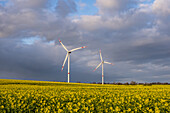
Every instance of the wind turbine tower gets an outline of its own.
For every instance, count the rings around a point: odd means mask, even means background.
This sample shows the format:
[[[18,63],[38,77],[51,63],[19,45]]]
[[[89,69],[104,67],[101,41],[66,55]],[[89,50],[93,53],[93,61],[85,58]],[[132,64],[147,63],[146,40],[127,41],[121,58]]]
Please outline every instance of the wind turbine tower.
[[[69,51],[68,50],[63,44],[60,39],[59,41],[63,47],[67,52],[65,59],[63,63],[61,71],[63,71],[64,66],[67,59],[68,59],[68,84],[70,81],[70,54],[74,51],[84,48],[88,47],[86,46],[85,46],[73,49]]]
[[[115,65],[109,62],[104,61],[102,57],[101,50],[100,51],[100,55],[101,63],[93,70],[96,71],[96,69],[100,67],[101,64],[102,66],[102,86],[104,83],[104,63],[113,65]]]

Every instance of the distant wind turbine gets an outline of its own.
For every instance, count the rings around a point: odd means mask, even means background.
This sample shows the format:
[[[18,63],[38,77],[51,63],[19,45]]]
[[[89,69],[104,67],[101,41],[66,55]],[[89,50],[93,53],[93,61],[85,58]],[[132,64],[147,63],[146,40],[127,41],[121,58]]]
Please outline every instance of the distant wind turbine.
[[[101,62],[94,70],[95,72],[97,68],[101,66],[99,65],[102,65],[102,86],[104,83],[104,63],[113,65],[115,65],[109,62],[104,61],[102,57],[101,50],[100,51],[100,56]]]
[[[70,76],[69,78],[70,74],[70,56],[71,52],[72,52],[76,50],[83,49],[81,48],[86,48],[88,46],[85,46],[73,49],[69,51],[68,50],[63,44],[60,39],[59,41],[63,47],[67,52],[65,59],[63,63],[61,71],[63,71],[64,66],[67,59],[68,57],[68,84],[70,80]]]

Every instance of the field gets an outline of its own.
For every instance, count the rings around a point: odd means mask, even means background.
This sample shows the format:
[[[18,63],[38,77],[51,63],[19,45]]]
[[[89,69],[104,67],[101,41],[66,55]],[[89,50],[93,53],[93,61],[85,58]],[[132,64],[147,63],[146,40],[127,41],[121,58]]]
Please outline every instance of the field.
[[[77,112],[84,112],[86,113],[95,112],[99,113],[104,112],[110,112],[108,113],[117,112],[124,112],[122,113],[131,112],[146,112],[155,113],[153,112],[160,113],[170,113],[170,85],[154,85],[150,86],[136,85],[110,85],[92,84],[74,83],[66,84],[68,83],[56,82],[33,81],[23,80],[12,80],[0,79],[0,113],[7,113],[11,112],[24,113],[34,112],[39,113],[43,112],[44,113],[53,113],[58,112],[56,113],[64,112],[68,113]]]

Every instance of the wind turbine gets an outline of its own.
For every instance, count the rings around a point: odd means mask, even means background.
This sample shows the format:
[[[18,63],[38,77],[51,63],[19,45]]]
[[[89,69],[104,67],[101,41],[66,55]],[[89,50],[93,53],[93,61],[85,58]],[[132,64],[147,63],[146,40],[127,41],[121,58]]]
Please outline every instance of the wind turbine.
[[[70,56],[71,52],[75,51],[76,50],[83,49],[81,48],[86,48],[88,46],[85,46],[73,49],[69,51],[68,50],[63,44],[59,38],[59,41],[63,47],[67,52],[65,59],[63,63],[61,71],[63,71],[64,66],[67,59],[68,57],[68,84],[70,80],[70,76],[69,78],[70,74]]]
[[[102,65],[102,86],[104,83],[104,63],[113,65],[115,65],[109,62],[104,61],[102,57],[101,50],[100,51],[100,55],[101,63],[92,71],[96,71],[97,68],[101,66],[99,65]]]

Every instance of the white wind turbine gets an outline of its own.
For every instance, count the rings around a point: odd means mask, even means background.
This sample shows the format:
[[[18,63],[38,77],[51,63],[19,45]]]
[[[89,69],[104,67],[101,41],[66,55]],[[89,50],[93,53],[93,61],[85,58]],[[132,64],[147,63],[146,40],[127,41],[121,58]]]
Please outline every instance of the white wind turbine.
[[[67,59],[68,57],[68,84],[70,80],[69,75],[70,77],[70,56],[71,52],[75,51],[76,50],[83,49],[81,48],[86,48],[88,46],[85,46],[73,49],[69,51],[67,49],[63,44],[60,39],[59,41],[63,47],[67,52],[65,59],[63,63],[61,71],[63,71],[64,66]]]
[[[94,70],[95,72],[97,68],[101,66],[99,65],[102,65],[102,86],[104,83],[104,63],[113,65],[115,65],[109,62],[104,61],[101,54],[101,49],[100,51],[100,56],[101,62]]]

